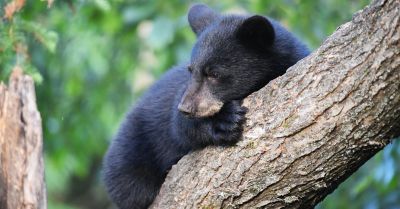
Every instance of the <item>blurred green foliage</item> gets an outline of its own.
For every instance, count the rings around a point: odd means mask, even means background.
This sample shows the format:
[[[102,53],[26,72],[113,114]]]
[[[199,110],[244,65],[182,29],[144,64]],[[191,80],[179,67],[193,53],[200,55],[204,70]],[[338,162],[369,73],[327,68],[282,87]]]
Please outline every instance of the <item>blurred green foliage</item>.
[[[124,114],[145,89],[165,71],[172,66],[189,58],[191,47],[196,39],[186,20],[186,11],[193,2],[180,0],[136,0],[132,1],[114,0],[56,0],[51,7],[47,9],[47,2],[27,0],[21,11],[17,12],[12,19],[2,18],[0,22],[0,80],[6,80],[14,66],[19,65],[35,79],[37,86],[37,100],[43,120],[45,147],[46,179],[48,188],[49,208],[61,209],[106,208],[111,207],[101,183],[100,177],[101,161],[110,140]],[[308,44],[311,48],[315,48],[341,24],[351,19],[351,15],[368,4],[368,0],[320,0],[316,1],[298,0],[258,0],[240,1],[226,0],[216,1],[206,0],[202,2],[220,11],[227,12],[248,12],[268,15],[280,21]],[[399,180],[400,144],[395,142],[371,160],[324,201],[317,208],[400,208]],[[4,17],[4,7],[12,0],[0,0],[0,16]]]

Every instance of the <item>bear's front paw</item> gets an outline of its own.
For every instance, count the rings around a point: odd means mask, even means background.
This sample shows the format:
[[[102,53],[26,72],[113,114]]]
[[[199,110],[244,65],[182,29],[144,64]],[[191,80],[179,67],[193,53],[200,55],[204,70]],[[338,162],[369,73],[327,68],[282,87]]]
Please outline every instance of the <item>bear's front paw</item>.
[[[213,125],[214,139],[214,143],[220,145],[232,145],[236,143],[241,137],[243,130],[243,125],[245,121],[245,114],[247,110],[246,108],[241,106],[241,102],[236,100],[227,103],[223,106],[221,110],[216,116],[215,121]]]

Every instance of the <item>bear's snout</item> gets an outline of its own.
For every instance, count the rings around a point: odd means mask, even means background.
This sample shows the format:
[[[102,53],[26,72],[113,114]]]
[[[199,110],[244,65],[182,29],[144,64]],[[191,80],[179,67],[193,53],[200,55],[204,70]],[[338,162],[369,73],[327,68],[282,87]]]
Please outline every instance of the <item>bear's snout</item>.
[[[218,112],[219,112],[223,105],[223,102],[215,98],[210,92],[203,89],[200,89],[202,90],[196,92],[192,92],[188,89],[183,96],[178,106],[178,110],[187,116],[196,117],[208,117],[212,116]]]
[[[191,116],[195,114],[192,113],[195,111],[192,111],[190,106],[189,106],[187,102],[186,103],[184,102],[180,102],[178,106],[178,110],[187,116]]]

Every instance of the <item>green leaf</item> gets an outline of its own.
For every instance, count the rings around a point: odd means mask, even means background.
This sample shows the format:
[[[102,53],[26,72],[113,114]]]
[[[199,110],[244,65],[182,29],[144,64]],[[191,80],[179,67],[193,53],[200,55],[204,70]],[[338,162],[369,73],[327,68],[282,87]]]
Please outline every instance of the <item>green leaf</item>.
[[[111,10],[111,6],[109,2],[106,0],[95,0],[95,3],[98,8],[104,11],[107,11]]]
[[[30,33],[41,43],[52,53],[54,53],[56,49],[57,43],[59,39],[58,35],[55,31],[48,30],[39,24],[34,22],[26,21],[20,21],[20,29]]]
[[[355,186],[352,190],[352,193],[356,195],[360,194],[368,188],[368,185],[369,187],[371,183],[371,179],[367,177],[365,178],[364,178],[357,184]]]
[[[162,49],[172,42],[174,35],[175,31],[175,27],[174,22],[169,19],[166,17],[159,17],[153,22],[152,29],[151,33],[147,40],[150,46],[155,49]]]

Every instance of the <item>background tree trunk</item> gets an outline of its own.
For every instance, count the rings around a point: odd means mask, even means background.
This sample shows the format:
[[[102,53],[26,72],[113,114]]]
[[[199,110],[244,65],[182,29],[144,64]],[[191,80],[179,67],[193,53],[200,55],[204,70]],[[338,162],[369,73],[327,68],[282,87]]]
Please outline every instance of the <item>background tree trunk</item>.
[[[8,87],[1,83],[0,86],[0,209],[46,209],[46,192],[44,180],[44,169],[42,151],[42,133],[41,118],[36,106],[35,92],[33,80],[28,76],[22,74],[22,71],[17,66],[11,77]]]
[[[249,108],[243,140],[235,147],[227,148],[213,147],[198,151],[184,157],[171,170],[152,208],[311,208],[321,201],[342,182],[395,137],[400,135],[400,31],[399,26],[400,0],[378,0],[354,16],[352,21],[339,27],[335,33],[325,41],[323,45],[308,57],[295,65],[284,75],[273,81],[264,88],[248,97],[243,104]]]

